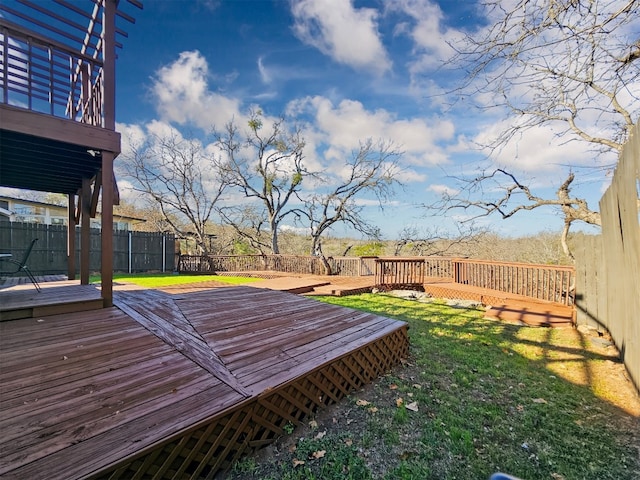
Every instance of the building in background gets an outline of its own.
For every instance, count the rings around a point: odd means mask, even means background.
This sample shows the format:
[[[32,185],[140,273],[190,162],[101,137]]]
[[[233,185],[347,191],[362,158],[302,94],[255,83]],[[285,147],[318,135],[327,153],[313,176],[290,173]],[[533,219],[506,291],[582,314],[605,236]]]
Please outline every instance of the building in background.
[[[68,215],[67,206],[47,203],[5,196],[0,196],[0,221],[4,221],[28,223],[33,223],[45,225],[67,225],[68,221]],[[135,226],[146,221],[145,219],[121,215],[114,211],[113,216],[113,229],[119,231],[132,231],[136,230]],[[101,217],[99,211],[95,218],[91,219],[91,228],[101,229]]]

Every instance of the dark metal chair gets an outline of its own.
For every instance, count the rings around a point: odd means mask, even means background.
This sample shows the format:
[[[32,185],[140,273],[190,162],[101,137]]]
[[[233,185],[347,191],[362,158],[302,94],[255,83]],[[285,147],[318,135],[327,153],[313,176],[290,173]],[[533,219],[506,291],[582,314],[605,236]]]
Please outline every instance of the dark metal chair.
[[[39,240],[35,237],[31,242],[20,261],[9,258],[0,258],[0,264],[8,263],[12,265],[10,270],[4,270],[0,271],[0,276],[14,275],[24,271],[39,293],[41,290],[39,284],[26,264],[35,244]]]

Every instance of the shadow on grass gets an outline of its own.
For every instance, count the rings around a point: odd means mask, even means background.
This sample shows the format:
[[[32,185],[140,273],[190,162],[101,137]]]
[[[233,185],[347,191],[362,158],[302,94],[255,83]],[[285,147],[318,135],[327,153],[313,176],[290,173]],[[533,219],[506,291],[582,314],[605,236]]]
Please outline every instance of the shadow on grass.
[[[394,395],[411,395],[421,409],[410,415],[409,427],[390,422],[378,427],[381,434],[397,428],[402,449],[413,452],[411,459],[399,461],[400,466],[385,478],[408,478],[399,473],[412,465],[418,469],[428,467],[431,473],[423,478],[487,478],[493,471],[502,470],[530,480],[546,478],[627,479],[640,478],[640,403],[631,383],[625,376],[615,348],[595,342],[576,330],[527,327],[482,318],[483,311],[460,309],[437,303],[425,303],[380,295],[361,295],[356,297],[324,298],[326,302],[350,307],[406,321],[410,325],[411,355],[407,365],[393,374]],[[388,446],[387,456],[397,454],[396,449]],[[377,392],[384,396],[384,389]]]

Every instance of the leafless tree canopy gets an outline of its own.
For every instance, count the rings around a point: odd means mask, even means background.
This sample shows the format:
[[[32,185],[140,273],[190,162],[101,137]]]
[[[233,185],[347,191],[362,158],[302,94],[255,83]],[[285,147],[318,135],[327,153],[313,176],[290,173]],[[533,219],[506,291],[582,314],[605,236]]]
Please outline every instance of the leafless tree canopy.
[[[443,232],[437,227],[426,229],[420,229],[414,226],[407,226],[400,233],[394,247],[394,256],[400,256],[408,254],[412,256],[426,256],[435,255],[442,256],[458,254],[462,248],[469,250],[473,249],[473,245],[478,245],[487,234],[487,230],[479,227],[472,223],[464,225],[460,224],[456,235],[452,235],[451,232]]]
[[[506,9],[507,1],[488,1],[489,16],[495,23],[481,34],[467,36],[454,61],[469,66],[467,80],[460,92],[486,95],[485,108],[506,107],[519,118],[516,124],[498,139],[497,147],[522,130],[549,122],[564,126],[567,140],[578,139],[589,142],[602,149],[619,151],[640,112],[638,80],[640,55],[640,3],[636,0],[519,0],[512,8]]]
[[[247,215],[247,208],[228,208],[223,213],[223,218],[243,236],[252,240],[252,244],[265,246],[261,238],[265,229],[269,232],[271,253],[279,253],[278,236],[278,228],[283,219],[293,212],[288,204],[293,195],[301,189],[303,179],[312,174],[305,168],[303,151],[305,143],[299,128],[288,132],[283,118],[276,121],[268,128],[264,128],[262,115],[260,111],[251,113],[247,129],[243,134],[234,122],[228,123],[224,131],[216,134],[217,144],[225,156],[221,161],[225,183],[239,189],[249,201],[256,201],[256,206],[252,208],[252,215]],[[266,218],[266,225],[246,220],[251,218]],[[261,228],[252,230],[252,226]],[[254,212],[260,212],[257,217]]]
[[[470,34],[458,45],[454,63],[467,69],[466,82],[454,93],[466,101],[476,98],[482,99],[481,109],[505,109],[511,113],[513,122],[490,143],[482,146],[494,152],[531,128],[550,124],[559,131],[560,142],[581,141],[592,145],[594,157],[599,153],[620,151],[632,126],[637,122],[640,112],[640,86],[638,82],[640,70],[640,2],[636,0],[518,0],[515,4],[497,0],[486,2],[488,17],[492,24],[478,34]],[[460,179],[460,192],[445,194],[436,208],[443,210],[458,208],[476,212],[472,218],[496,213],[507,219],[518,212],[548,206],[559,208],[564,216],[564,239],[574,221],[600,225],[599,213],[589,208],[585,200],[571,195],[571,187],[576,179],[571,171],[556,192],[556,198],[540,197],[521,179],[507,169],[497,168],[472,178]]]
[[[394,187],[400,184],[396,177],[399,172],[398,161],[401,154],[392,143],[382,141],[374,142],[370,139],[361,144],[358,150],[353,152],[352,157],[345,161],[345,173],[334,186],[324,193],[315,193],[303,199],[304,209],[296,209],[296,214],[304,218],[309,227],[312,241],[311,254],[322,257],[321,237],[336,223],[345,223],[356,231],[373,238],[380,237],[379,229],[362,215],[363,205],[357,201],[362,194],[374,195],[381,208],[394,192]]]
[[[207,234],[207,225],[226,186],[219,176],[215,159],[207,155],[199,141],[187,140],[174,135],[165,137],[153,136],[144,144],[134,147],[131,156],[126,162],[127,174],[133,181],[134,189],[144,194],[159,208],[165,221],[179,238],[194,237],[199,248],[204,253],[208,252],[210,244]]]

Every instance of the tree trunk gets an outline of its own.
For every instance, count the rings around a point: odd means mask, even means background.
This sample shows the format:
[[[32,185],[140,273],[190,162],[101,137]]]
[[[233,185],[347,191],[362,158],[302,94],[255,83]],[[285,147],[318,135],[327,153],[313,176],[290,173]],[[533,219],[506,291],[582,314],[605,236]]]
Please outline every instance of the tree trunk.
[[[311,255],[320,258],[324,268],[324,275],[332,275],[331,267],[329,263],[327,258],[323,255],[320,237],[313,236],[312,239]]]
[[[273,254],[279,254],[278,236],[277,225],[275,225],[272,221],[271,223],[271,249]]]

